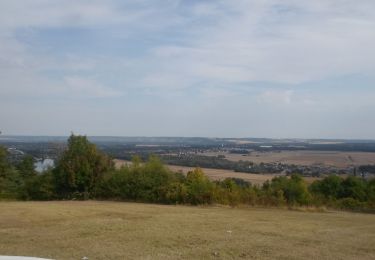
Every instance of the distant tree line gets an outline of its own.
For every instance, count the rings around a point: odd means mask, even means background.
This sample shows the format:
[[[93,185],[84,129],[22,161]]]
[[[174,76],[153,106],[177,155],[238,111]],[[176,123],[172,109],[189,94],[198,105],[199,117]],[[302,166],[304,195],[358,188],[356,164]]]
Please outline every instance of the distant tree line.
[[[263,172],[272,173],[278,173],[283,171],[273,165],[264,163],[256,164],[250,161],[238,160],[240,161],[233,161],[226,159],[224,155],[212,156],[190,154],[184,155],[162,155],[161,158],[167,164],[183,166],[208,168],[232,170],[237,172],[254,173],[265,173]]]
[[[35,173],[33,158],[28,156],[15,165],[8,162],[6,148],[0,148],[0,199],[39,200],[92,199],[148,202],[152,203],[200,205],[205,204],[221,204],[234,206],[244,204],[249,205],[272,206],[324,206],[336,208],[355,210],[375,210],[375,180],[366,181],[356,177],[349,177],[345,179],[333,175],[308,185],[300,175],[276,177],[260,186],[253,185],[240,179],[228,178],[222,181],[211,181],[206,177],[201,169],[197,168],[186,175],[173,172],[164,166],[160,159],[151,155],[146,162],[142,162],[140,157],[134,156],[131,165],[115,169],[111,158],[97,149],[95,145],[89,142],[85,136],[79,136],[71,135],[66,149],[62,154],[55,169],[51,169],[39,174]]]

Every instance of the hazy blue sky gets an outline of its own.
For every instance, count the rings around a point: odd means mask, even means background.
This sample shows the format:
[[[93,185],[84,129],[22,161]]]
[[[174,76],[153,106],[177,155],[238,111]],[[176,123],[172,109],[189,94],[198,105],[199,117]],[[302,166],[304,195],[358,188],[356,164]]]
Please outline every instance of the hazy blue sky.
[[[206,0],[132,0],[128,1],[70,0],[0,0],[0,129],[5,134],[51,135],[66,135],[72,132],[91,135],[151,136],[263,137],[336,138],[375,138],[375,0]]]

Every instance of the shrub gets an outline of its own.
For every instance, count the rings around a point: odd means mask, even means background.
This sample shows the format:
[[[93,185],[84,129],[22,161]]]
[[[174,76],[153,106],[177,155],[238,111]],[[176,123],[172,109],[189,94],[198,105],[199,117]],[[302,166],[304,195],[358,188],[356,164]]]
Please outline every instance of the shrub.
[[[209,204],[213,202],[214,194],[214,186],[212,182],[205,176],[203,172],[200,168],[196,168],[196,169],[192,171],[187,174],[186,182],[187,194],[187,202],[194,205],[203,204]]]
[[[366,183],[361,179],[356,177],[350,176],[345,179],[342,183],[342,189],[339,195],[340,198],[352,198],[359,201],[365,201],[366,199]]]
[[[1,173],[0,178],[0,199],[19,199],[21,198],[22,190],[24,183],[24,179],[23,181],[22,177],[16,169],[12,168],[8,168]]]
[[[367,196],[368,206],[375,209],[375,179],[373,179],[369,181],[367,185]]]
[[[30,200],[49,200],[56,199],[56,195],[55,193],[56,189],[54,183],[55,185],[55,182],[53,178],[53,174],[50,172],[45,172],[45,173],[31,177],[25,182],[24,190],[22,195],[23,199]]]
[[[267,192],[266,195],[271,196],[271,203],[283,203],[283,197],[288,205],[308,205],[311,199],[311,196],[308,191],[306,184],[300,175],[292,175],[289,180],[286,176],[277,177],[272,179],[271,183],[265,183],[262,188]]]
[[[349,197],[338,200],[338,204],[339,208],[343,209],[356,210],[360,210],[365,208],[365,204],[353,198]]]
[[[342,192],[342,181],[343,181],[341,177],[335,175],[331,175],[321,180],[314,181],[310,186],[309,189],[313,194],[320,194],[326,199],[337,199]]]

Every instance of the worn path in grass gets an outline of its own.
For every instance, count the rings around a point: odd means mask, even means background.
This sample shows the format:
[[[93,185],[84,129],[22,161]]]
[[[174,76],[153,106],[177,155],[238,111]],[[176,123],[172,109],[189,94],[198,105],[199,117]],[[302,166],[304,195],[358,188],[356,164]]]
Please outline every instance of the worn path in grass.
[[[203,207],[169,206],[131,203],[87,201],[89,202],[0,202],[0,255],[23,255],[59,259],[80,259],[85,256],[92,259],[258,259],[375,259],[375,215],[343,212],[314,213],[273,209],[252,208],[236,209],[220,207]]]

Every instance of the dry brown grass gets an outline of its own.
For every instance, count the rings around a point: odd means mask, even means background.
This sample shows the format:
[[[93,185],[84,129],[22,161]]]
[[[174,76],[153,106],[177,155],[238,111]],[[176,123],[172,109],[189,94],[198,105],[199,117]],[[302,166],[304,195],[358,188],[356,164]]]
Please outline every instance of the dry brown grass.
[[[342,212],[312,213],[276,209],[207,207],[167,206],[131,203],[97,202],[0,202],[0,254],[37,256],[58,259],[81,259],[84,255],[90,259],[208,259],[212,258],[229,259],[362,259],[375,259],[375,215]]]

